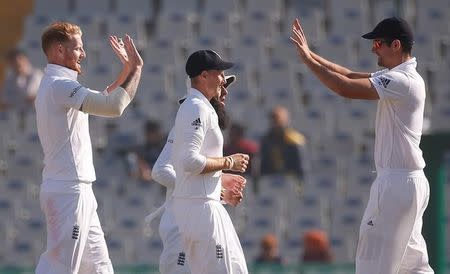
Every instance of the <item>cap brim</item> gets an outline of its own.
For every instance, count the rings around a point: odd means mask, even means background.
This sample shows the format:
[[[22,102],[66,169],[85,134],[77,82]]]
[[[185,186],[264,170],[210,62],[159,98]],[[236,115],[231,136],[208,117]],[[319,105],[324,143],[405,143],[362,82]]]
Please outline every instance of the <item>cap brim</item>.
[[[232,68],[234,65],[234,63],[230,62],[223,61],[213,68],[211,69],[222,70],[226,70]]]
[[[234,75],[228,75],[224,78],[226,79],[226,83],[224,84],[224,88],[228,88],[228,86],[229,86],[236,80],[236,76]]]
[[[373,32],[368,32],[370,33],[367,33],[363,35],[362,34],[362,38],[369,39],[375,39],[380,37],[377,37],[377,34]]]

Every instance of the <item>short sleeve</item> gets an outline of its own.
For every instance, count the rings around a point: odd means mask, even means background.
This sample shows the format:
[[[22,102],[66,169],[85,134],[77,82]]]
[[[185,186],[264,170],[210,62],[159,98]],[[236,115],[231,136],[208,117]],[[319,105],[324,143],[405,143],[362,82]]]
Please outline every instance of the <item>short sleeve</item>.
[[[53,83],[51,92],[52,98],[56,104],[69,108],[80,109],[81,105],[88,94],[92,92],[94,93],[98,93],[98,91],[93,91],[81,85],[79,82],[67,79],[57,80]]]
[[[384,70],[381,70],[371,73],[371,77],[376,77],[386,73],[390,70],[387,69],[382,69]]]
[[[408,95],[409,91],[409,79],[404,73],[396,71],[389,71],[389,72],[375,76],[371,77],[369,79],[379,95],[380,99],[398,99],[406,95]]]

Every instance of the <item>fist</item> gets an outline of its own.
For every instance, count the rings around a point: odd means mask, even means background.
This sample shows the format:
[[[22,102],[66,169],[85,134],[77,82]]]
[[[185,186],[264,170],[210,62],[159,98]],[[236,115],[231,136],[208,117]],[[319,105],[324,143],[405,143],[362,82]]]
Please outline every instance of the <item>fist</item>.
[[[249,155],[240,153],[239,153],[228,156],[229,157],[231,157],[232,161],[232,163],[230,169],[231,170],[236,172],[240,172],[242,173],[246,171],[249,161]]]

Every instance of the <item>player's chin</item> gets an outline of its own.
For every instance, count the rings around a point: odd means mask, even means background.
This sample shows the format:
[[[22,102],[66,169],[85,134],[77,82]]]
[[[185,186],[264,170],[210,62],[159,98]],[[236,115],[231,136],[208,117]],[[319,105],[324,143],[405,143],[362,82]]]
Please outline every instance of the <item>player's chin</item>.
[[[80,63],[76,63],[74,67],[74,70],[78,72],[80,74],[82,74],[82,68]]]
[[[377,65],[381,67],[385,67],[384,64],[383,60],[380,58],[378,58]]]

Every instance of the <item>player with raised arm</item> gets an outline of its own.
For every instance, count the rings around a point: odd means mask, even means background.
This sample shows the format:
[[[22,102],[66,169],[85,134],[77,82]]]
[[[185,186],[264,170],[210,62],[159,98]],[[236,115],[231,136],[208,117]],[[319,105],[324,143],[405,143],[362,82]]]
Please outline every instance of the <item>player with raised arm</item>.
[[[416,70],[417,63],[416,58],[411,55],[414,42],[413,34],[407,22],[400,18],[392,17],[383,20],[370,32],[361,37],[372,40],[372,52],[378,56],[378,65],[387,68],[374,73],[358,73],[324,59],[309,49],[305,33],[297,19],[292,26],[293,33],[291,38],[296,46],[300,58],[322,83],[334,92],[346,98],[357,99],[378,100],[375,130],[375,161],[377,176],[371,187],[369,199],[361,224],[356,259],[356,274],[434,273],[428,263],[426,244],[421,232],[423,214],[427,206],[429,197],[429,184],[423,170],[425,163],[419,146],[422,132],[424,109],[426,93],[424,81]]]
[[[96,178],[93,162],[92,151],[88,120],[89,114],[110,117],[120,116],[129,103],[135,96],[140,78],[143,62],[131,38],[127,34],[123,42],[115,36],[109,37],[110,45],[123,64],[123,69],[115,81],[102,92],[86,88],[77,81],[77,75],[82,72],[81,63],[86,57],[83,46],[81,29],[77,25],[66,22],[55,22],[48,26],[42,35],[42,47],[48,61],[35,102],[38,134],[44,153],[44,166],[40,191],[40,203],[46,219],[47,231],[47,241],[46,250],[40,257],[35,274],[110,274],[114,272],[97,212],[97,202],[91,187]]]

